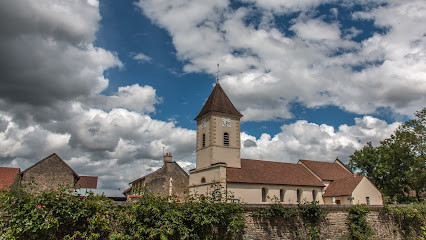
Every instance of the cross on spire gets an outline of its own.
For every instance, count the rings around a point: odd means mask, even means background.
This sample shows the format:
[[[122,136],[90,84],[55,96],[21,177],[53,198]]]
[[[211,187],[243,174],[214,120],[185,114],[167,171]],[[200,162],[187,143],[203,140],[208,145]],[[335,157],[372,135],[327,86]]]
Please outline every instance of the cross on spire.
[[[219,83],[219,73],[220,71],[219,66],[219,62],[217,65],[216,79],[216,83]]]

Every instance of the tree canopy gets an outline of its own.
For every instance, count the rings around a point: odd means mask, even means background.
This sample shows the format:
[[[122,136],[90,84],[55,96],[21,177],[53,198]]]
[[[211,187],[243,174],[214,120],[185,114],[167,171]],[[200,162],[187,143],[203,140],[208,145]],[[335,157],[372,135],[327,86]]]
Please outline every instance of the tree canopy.
[[[426,181],[425,154],[426,112],[426,107],[422,110],[415,113],[415,118],[400,125],[390,137],[382,141],[379,146],[373,146],[371,142],[367,143],[362,149],[356,151],[350,158],[349,167],[353,170],[359,170],[370,178],[377,187],[387,196],[392,200],[402,202],[410,199],[414,194],[417,201],[422,201],[422,197],[425,191]]]

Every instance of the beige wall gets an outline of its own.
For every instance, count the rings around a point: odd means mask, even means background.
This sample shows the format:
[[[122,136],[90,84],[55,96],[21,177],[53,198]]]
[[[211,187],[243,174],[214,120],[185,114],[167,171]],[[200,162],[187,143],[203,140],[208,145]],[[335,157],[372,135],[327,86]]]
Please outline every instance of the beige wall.
[[[274,202],[274,196],[280,201],[280,189],[283,189],[285,191],[283,204],[297,204],[297,189],[302,190],[301,198],[302,202],[309,202],[313,201],[313,196],[312,191],[315,190],[317,191],[316,200],[321,204],[323,203],[322,198],[322,187],[297,186],[279,185],[256,184],[234,183],[227,183],[227,189],[228,193],[233,194],[235,198],[240,200],[242,203],[253,204],[269,204]],[[266,188],[268,197],[267,202],[262,202],[262,188]]]
[[[194,170],[190,171],[189,180],[189,191],[190,195],[196,194],[200,195],[202,194],[206,196],[212,185],[217,184],[221,184],[225,188],[226,176],[226,165],[215,166],[210,168],[198,170]],[[202,178],[205,178],[205,183],[202,183]]]
[[[338,197],[334,197],[335,200],[333,204],[333,197],[325,197],[323,198],[324,202],[324,204],[330,205],[335,204],[337,204],[337,200],[340,200],[340,204],[343,205],[350,205],[351,203],[349,199],[350,196],[336,196]]]
[[[382,195],[378,189],[365,177],[364,177],[353,191],[352,196],[354,198],[353,203],[356,204],[366,204],[366,197],[369,197],[370,201],[370,205],[383,205]]]
[[[231,123],[231,127],[222,126],[222,117],[229,117],[224,115],[216,114],[210,114],[197,122],[196,159],[196,169],[200,169],[208,167],[212,164],[222,162],[226,163],[230,167],[241,168],[240,153],[240,123],[239,119],[230,117]],[[229,135],[229,146],[224,146],[223,136],[226,131]],[[203,139],[203,134],[205,134],[205,146],[202,145]],[[203,129],[202,123],[205,118],[206,125]]]

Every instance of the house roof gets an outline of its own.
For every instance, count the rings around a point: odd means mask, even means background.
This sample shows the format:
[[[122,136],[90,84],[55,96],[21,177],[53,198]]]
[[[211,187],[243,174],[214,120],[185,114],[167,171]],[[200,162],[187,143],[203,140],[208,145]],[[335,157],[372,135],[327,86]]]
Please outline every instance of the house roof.
[[[0,168],[0,190],[2,189],[6,189],[12,185],[14,181],[18,174],[19,174],[20,170],[19,168],[1,167]]]
[[[352,193],[358,185],[360,182],[365,176],[350,176],[352,177],[343,178],[335,180],[327,187],[324,194],[323,195],[324,197],[341,196],[347,196],[352,195]]]
[[[123,194],[125,194],[131,191],[132,189],[132,187],[131,187],[127,188],[127,189],[123,191]]]
[[[227,168],[226,174],[227,178],[227,182],[240,183],[247,183],[270,184],[284,185],[305,186],[315,186],[324,187],[324,184],[303,166],[299,164],[278,162],[245,159],[241,159],[241,168]]]
[[[302,163],[317,176],[322,180],[327,180],[332,181],[338,179],[350,177],[352,176],[352,174],[349,170],[335,162],[326,162],[307,160],[298,160]]]
[[[77,186],[80,188],[84,188],[95,189],[97,188],[98,176],[80,176],[79,181],[78,179]]]
[[[225,113],[223,114],[234,116],[241,118],[243,116],[234,106],[222,88],[219,83],[217,83],[211,93],[209,97],[204,105],[202,109],[195,119],[196,120],[200,118],[206,114],[210,112]]]
[[[55,153],[52,153],[52,154],[46,157],[33,165],[22,172],[22,174],[23,174],[27,171],[36,166],[42,162],[52,157],[54,157],[61,161],[72,171],[74,175],[78,178],[79,176],[68,164]]]

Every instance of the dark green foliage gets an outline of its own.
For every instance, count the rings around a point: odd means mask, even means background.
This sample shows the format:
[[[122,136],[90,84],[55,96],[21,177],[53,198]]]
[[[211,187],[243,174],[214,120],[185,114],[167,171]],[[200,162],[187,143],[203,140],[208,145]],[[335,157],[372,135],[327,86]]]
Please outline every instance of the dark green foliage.
[[[426,181],[426,167],[425,163],[426,159],[425,153],[426,145],[426,107],[423,110],[416,113],[416,119],[411,120],[404,123],[397,129],[391,137],[382,141],[380,145],[375,147],[369,142],[363,149],[355,151],[350,157],[349,166],[354,170],[360,170],[369,177],[376,186],[392,201],[404,202],[416,200],[418,202],[422,201],[421,197],[425,191]],[[415,195],[415,199],[410,196],[413,192]]]
[[[405,205],[403,206],[394,206],[389,205],[384,207],[383,211],[391,214],[395,221],[399,226],[400,231],[404,239],[410,239],[425,238],[426,236],[424,231],[425,229],[426,204],[424,202],[422,203]]]
[[[73,196],[69,190],[62,188],[63,189],[44,192],[38,195],[33,195],[21,189],[0,192],[0,208],[4,213],[2,214],[11,216],[9,220],[0,222],[0,228],[3,229],[2,236],[5,239],[60,239],[64,238],[73,239],[81,239],[72,236],[83,235],[89,239],[105,238],[109,232],[110,219],[108,219],[110,201],[107,198],[91,196],[84,198]]]
[[[5,216],[11,216],[8,220],[0,222],[0,239],[148,239],[231,239],[240,235],[244,227],[243,208],[223,197],[220,190],[214,190],[212,195],[206,197],[202,200],[192,199],[184,203],[179,203],[173,198],[158,197],[144,191],[143,196],[138,202],[122,208],[105,198],[91,195],[85,198],[73,196],[70,191],[64,189],[42,193],[38,195],[32,195],[19,188],[18,190],[0,192],[0,208]]]
[[[369,225],[366,218],[367,213],[370,211],[369,207],[366,205],[355,205],[350,208],[349,209],[349,213],[347,218],[349,227],[349,232],[350,234],[349,239],[356,240],[363,240],[372,239],[372,238],[375,234],[373,229]]]

